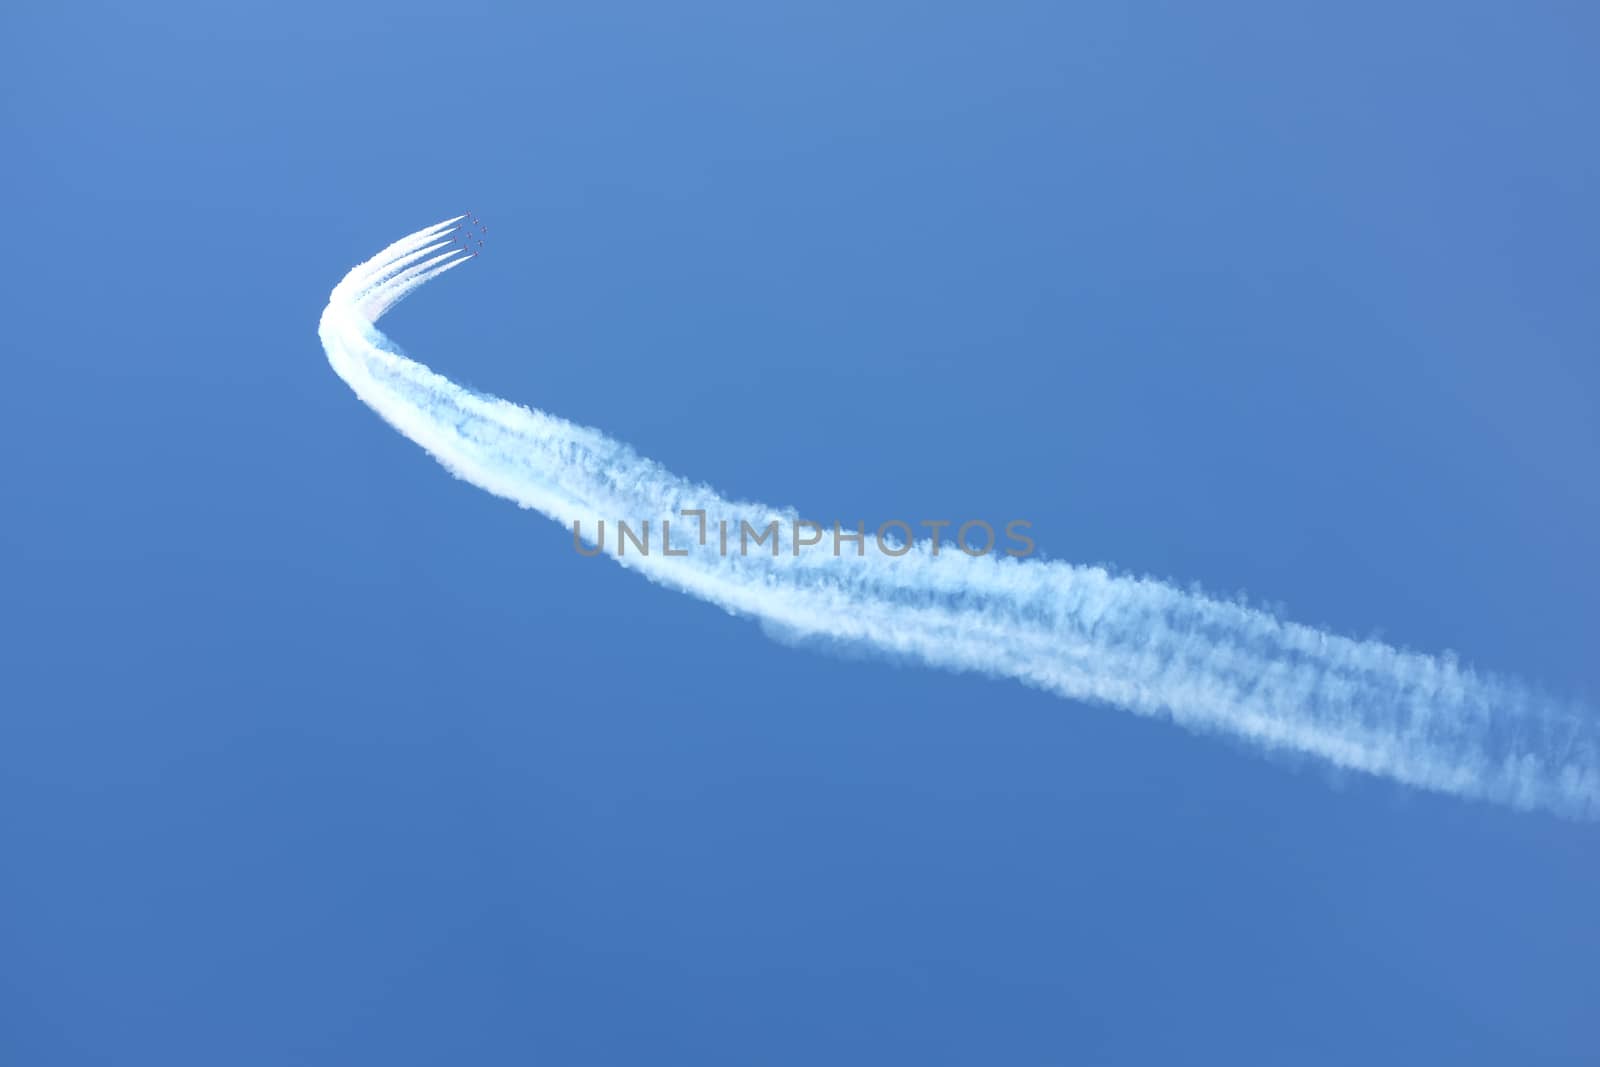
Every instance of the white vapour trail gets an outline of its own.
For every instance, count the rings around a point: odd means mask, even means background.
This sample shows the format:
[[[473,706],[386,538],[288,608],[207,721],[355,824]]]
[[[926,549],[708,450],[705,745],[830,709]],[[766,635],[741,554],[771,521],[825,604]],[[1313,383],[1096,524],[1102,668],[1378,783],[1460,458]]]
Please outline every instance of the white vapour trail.
[[[1584,818],[1600,818],[1600,732],[1591,709],[1556,704],[1514,680],[1478,674],[1449,658],[1423,655],[1286,622],[1255,608],[1089,567],[989,556],[976,558],[918,541],[901,557],[793,550],[793,511],[720,498],[712,489],[679,478],[598,431],[465,389],[402,355],[374,326],[381,316],[417,287],[471,258],[459,249],[446,251],[452,219],[404,238],[352,270],[334,289],[319,329],[331,365],[363,401],[457,476],[568,526],[580,521],[590,543],[600,520],[672,519],[683,557],[631,553],[612,558],[652,580],[757,619],[779,636],[846,643],[947,668],[1013,678],[1067,697],[1103,703],[1249,739],[1271,749],[1316,755],[1331,763],[1427,789]],[[761,530],[776,518],[781,526],[779,555],[721,553],[716,523],[725,519],[736,537],[742,520]],[[678,517],[686,509],[703,509],[713,532],[700,544],[696,521]]]

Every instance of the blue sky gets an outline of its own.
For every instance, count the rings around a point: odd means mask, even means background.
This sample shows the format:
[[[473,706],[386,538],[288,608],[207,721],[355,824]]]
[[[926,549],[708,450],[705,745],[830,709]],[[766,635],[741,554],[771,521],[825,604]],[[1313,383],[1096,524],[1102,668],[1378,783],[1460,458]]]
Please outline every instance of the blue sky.
[[[949,5],[619,5],[582,11],[292,4],[8,9],[0,18],[11,232],[0,438],[7,450],[0,785],[0,1059],[22,1063],[750,1063],[1591,1062],[1600,1053],[1596,827],[1408,791],[1007,683],[787,649],[745,622],[572,552],[568,533],[449,477],[350,396],[317,346],[316,317],[338,276],[397,236],[470,207],[492,228],[490,251],[384,320],[402,346],[453,378],[591,425],[720,490],[831,516],[1027,516],[1045,554],[1251,594],[1301,621],[1463,659],[1598,704],[1600,351],[1596,16],[1583,5],[1007,5],[980,15]]]

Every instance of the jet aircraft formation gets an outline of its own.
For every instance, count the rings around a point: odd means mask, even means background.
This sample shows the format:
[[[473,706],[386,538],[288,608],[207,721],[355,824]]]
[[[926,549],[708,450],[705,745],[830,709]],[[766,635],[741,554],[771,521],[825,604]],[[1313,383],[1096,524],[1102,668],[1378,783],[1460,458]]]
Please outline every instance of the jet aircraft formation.
[[[452,239],[459,242],[473,257],[479,255],[484,246],[487,228],[480,219],[469,211],[461,219],[450,232],[454,235]]]

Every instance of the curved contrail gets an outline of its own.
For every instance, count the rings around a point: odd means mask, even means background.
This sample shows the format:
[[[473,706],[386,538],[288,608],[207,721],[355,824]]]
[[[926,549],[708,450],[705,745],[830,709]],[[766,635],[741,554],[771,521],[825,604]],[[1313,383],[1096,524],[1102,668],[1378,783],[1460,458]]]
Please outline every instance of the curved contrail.
[[[361,399],[458,477],[567,525],[594,531],[601,520],[677,518],[689,509],[759,529],[780,521],[780,554],[727,555],[678,529],[686,556],[614,554],[618,562],[656,581],[758,620],[779,636],[845,643],[946,668],[1010,677],[1067,697],[1170,718],[1192,729],[1222,731],[1273,749],[1316,755],[1335,765],[1432,790],[1584,818],[1600,817],[1600,734],[1592,709],[1556,704],[1518,681],[1477,673],[1453,660],[1340,636],[1276,618],[1265,611],[1094,567],[932,551],[930,541],[915,542],[902,557],[792,553],[793,511],[722,498],[709,488],[678,477],[596,430],[463,388],[400,354],[374,323],[418,286],[471,258],[452,241],[452,219],[401,239],[351,271],[333,290],[319,332],[331,365]]]

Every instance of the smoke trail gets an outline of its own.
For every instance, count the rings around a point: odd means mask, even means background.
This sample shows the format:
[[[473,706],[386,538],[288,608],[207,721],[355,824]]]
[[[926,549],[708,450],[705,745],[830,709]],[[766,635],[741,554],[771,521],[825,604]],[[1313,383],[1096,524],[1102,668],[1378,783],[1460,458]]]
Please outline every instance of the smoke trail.
[[[793,550],[794,512],[720,497],[708,487],[683,480],[595,430],[462,388],[399,353],[374,323],[417,287],[471,258],[449,244],[450,220],[402,239],[351,271],[334,289],[318,331],[332,366],[362,400],[459,478],[560,522],[594,532],[600,520],[668,518],[685,557],[630,553],[614,559],[648,578],[758,620],[775,635],[867,647],[940,667],[1012,678],[1067,697],[1170,718],[1192,729],[1221,731],[1273,749],[1316,755],[1335,765],[1437,791],[1584,818],[1600,817],[1600,732],[1590,709],[1558,706],[1515,680],[1479,674],[1454,662],[1283,621],[1261,610],[1092,567],[932,551],[930,541],[915,542],[902,557]],[[723,554],[715,534],[701,542],[693,521],[678,518],[689,509],[759,529],[779,520],[779,553]]]

